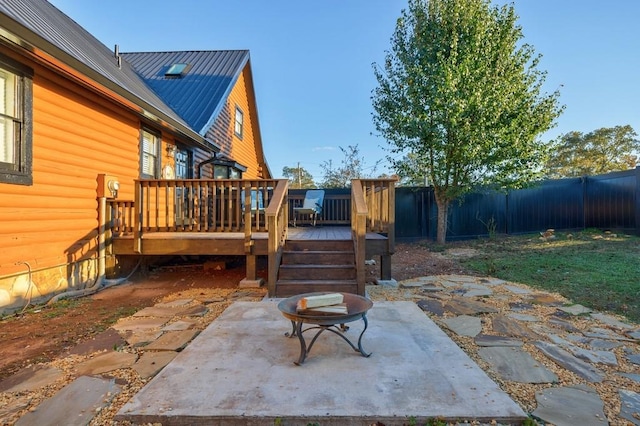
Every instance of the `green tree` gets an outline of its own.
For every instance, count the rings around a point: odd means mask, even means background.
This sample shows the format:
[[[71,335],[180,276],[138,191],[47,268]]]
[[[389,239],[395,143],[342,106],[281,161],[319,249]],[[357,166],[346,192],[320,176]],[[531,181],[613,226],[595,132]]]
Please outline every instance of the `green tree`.
[[[344,156],[339,167],[334,167],[332,160],[323,162],[320,166],[323,172],[323,179],[318,185],[323,188],[345,188],[350,187],[352,179],[357,179],[370,176],[374,174],[377,168],[379,161],[374,164],[374,166],[370,167],[371,173],[365,174],[365,159],[360,154],[358,144],[348,146],[347,148],[339,147]]]
[[[586,134],[575,131],[567,133],[561,136],[551,152],[546,169],[547,177],[557,178],[600,174],[615,171],[630,169],[636,167],[638,160],[637,154],[640,150],[640,142],[637,138],[637,134],[630,125],[598,129]]]
[[[521,186],[539,176],[546,157],[547,145],[539,140],[538,135],[551,128],[564,107],[558,105],[559,91],[544,95],[542,88],[547,73],[537,70],[540,57],[530,45],[521,42],[523,35],[513,5],[494,7],[489,0],[410,0],[398,21],[382,68],[374,64],[374,71],[378,84],[372,95],[374,124],[379,134],[388,141],[391,154],[389,159],[399,174],[421,180],[426,175],[434,189],[438,210],[437,240],[445,243],[448,208],[451,202],[478,185],[490,184],[502,188]],[[413,156],[409,162],[403,160],[408,153]]]
[[[282,172],[283,176],[289,180],[289,187],[293,189],[312,189],[316,188],[312,175],[305,169],[299,165],[296,167],[290,167],[284,166]]]

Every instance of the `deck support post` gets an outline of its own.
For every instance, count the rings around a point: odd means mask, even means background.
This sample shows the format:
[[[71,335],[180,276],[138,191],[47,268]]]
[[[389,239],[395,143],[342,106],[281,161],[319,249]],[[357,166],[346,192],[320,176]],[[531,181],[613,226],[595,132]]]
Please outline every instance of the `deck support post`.
[[[381,255],[380,258],[380,271],[381,279],[384,280],[391,280],[391,255]]]
[[[239,286],[241,288],[259,288],[264,284],[264,280],[262,278],[258,278],[257,276],[256,255],[250,254],[246,254],[246,277],[240,281]]]

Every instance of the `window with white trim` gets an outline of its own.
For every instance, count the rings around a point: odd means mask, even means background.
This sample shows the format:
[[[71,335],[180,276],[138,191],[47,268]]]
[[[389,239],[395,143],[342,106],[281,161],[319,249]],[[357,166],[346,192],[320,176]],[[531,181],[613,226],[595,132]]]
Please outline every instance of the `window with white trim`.
[[[141,145],[141,177],[145,178],[156,179],[160,177],[158,175],[159,165],[160,136],[148,130],[142,130]]]
[[[0,182],[31,185],[32,183],[32,70],[4,56],[0,56]]]
[[[236,105],[235,117],[235,121],[234,130],[235,134],[238,138],[242,139],[243,135],[243,113],[241,109],[237,106]]]

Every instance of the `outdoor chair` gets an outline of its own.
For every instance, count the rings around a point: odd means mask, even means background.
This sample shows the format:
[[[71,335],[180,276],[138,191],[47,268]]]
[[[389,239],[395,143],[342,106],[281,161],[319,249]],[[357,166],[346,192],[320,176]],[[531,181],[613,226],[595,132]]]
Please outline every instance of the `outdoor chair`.
[[[255,216],[257,221],[258,215],[264,215],[265,210],[264,205],[263,193],[259,190],[252,189],[250,192],[251,201],[251,205],[250,210],[253,216]],[[244,188],[241,192],[242,213],[246,212],[245,199],[245,191]]]
[[[298,215],[302,214],[306,214],[311,215],[312,219],[312,225],[316,227],[317,216],[322,213],[325,190],[309,190],[305,192],[305,196],[302,207],[295,207],[293,210],[293,226],[296,227],[296,219]]]

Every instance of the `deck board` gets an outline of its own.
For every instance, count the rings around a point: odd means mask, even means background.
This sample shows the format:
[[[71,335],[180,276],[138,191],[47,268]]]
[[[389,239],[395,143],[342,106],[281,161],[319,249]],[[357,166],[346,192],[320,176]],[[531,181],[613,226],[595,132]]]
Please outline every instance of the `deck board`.
[[[245,254],[244,241],[245,235],[241,232],[148,232],[143,234],[143,254],[185,254],[204,255],[208,254],[231,255],[240,255]],[[345,241],[351,239],[351,228],[347,226],[302,226],[300,227],[289,227],[287,240],[297,241],[310,240]],[[113,237],[114,254],[119,255],[130,254],[138,254],[133,251],[134,241],[133,234]],[[387,237],[376,233],[367,233],[366,238],[369,243],[367,249],[368,255],[382,254],[384,247]],[[268,254],[267,248],[268,232],[253,232],[252,239],[255,243],[254,254],[261,255]]]

